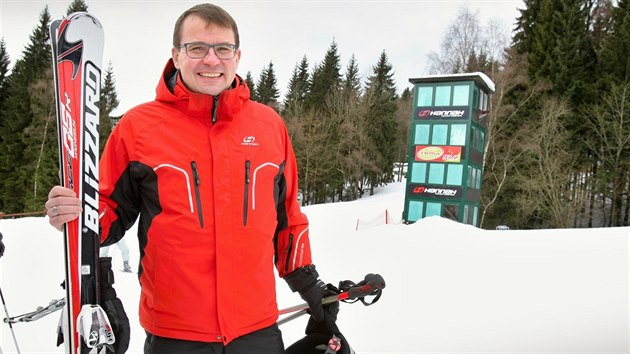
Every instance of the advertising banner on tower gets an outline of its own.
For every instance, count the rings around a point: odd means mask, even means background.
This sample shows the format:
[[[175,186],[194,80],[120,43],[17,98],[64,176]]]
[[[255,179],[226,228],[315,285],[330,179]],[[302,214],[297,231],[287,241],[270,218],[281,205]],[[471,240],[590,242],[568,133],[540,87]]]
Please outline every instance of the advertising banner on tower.
[[[415,161],[424,162],[438,162],[457,163],[461,162],[462,154],[462,146],[427,146],[421,145],[415,147]]]

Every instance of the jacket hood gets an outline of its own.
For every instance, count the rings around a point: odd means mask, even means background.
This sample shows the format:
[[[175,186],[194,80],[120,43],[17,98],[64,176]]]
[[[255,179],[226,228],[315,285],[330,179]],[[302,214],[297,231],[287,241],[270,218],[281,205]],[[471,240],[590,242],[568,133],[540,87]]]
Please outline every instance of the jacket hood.
[[[165,67],[162,75],[156,89],[156,101],[172,104],[187,114],[194,117],[207,118],[212,116],[215,97],[210,95],[191,92],[185,85],[181,79],[179,72],[175,67],[172,59],[169,59]],[[241,110],[244,104],[250,97],[250,91],[245,82],[240,76],[236,75],[231,87],[217,95],[219,104],[216,113],[217,120],[232,120],[235,113]]]

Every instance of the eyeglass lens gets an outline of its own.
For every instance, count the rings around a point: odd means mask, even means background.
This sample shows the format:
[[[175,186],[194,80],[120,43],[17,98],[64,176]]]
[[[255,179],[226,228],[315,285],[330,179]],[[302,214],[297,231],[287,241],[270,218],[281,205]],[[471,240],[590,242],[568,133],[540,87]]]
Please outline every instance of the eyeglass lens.
[[[211,47],[213,49],[216,56],[220,59],[232,59],[235,54],[235,49],[233,45],[227,44],[214,44],[214,45],[203,43],[188,43],[184,45],[185,49],[188,56],[194,59],[200,59],[205,57],[208,53]]]

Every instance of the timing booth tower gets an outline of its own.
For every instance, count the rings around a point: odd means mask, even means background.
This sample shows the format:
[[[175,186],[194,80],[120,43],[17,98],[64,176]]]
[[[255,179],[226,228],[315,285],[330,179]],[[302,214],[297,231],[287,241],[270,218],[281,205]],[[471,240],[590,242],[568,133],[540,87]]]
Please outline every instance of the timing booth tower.
[[[431,76],[411,79],[414,94],[408,152],[408,169],[403,218],[405,222],[411,223],[428,216],[441,216],[467,224],[478,225],[480,205],[483,160],[486,135],[486,118],[489,112],[490,96],[494,91],[495,85],[485,74],[477,72],[462,74]]]

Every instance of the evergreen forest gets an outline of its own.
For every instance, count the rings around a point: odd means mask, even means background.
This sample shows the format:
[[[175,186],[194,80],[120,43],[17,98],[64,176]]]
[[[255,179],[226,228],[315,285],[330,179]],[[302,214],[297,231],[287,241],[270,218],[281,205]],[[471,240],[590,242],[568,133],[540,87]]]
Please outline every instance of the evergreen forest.
[[[628,226],[630,215],[630,0],[524,0],[512,28],[502,28],[492,21],[482,25],[478,13],[462,7],[455,15],[446,32],[441,34],[442,44],[428,57],[430,74],[483,72],[497,85],[488,119],[485,146],[480,227],[489,228],[502,224],[515,228],[559,228]],[[367,77],[361,77],[359,64],[353,55],[347,63],[341,63],[339,44],[333,41],[321,58],[303,58],[292,68],[275,68],[272,57],[257,78],[249,71],[245,77],[254,99],[275,109],[285,120],[297,156],[303,205],[354,200],[365,194],[373,194],[376,187],[403,180],[412,108],[412,92],[408,88],[399,93],[393,78],[395,70],[385,49],[371,66]],[[42,10],[20,58],[11,64],[3,37],[0,41],[0,211],[6,215],[41,213],[48,191],[59,181],[54,96],[48,27],[51,21],[47,7]],[[119,105],[115,84],[114,67],[110,64],[104,67],[100,101],[102,146],[118,118],[110,115]],[[276,77],[277,70],[292,71],[286,92],[281,98]],[[66,13],[89,10],[84,0],[73,0]]]

